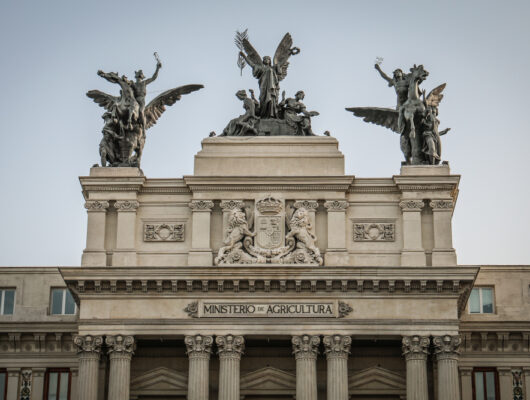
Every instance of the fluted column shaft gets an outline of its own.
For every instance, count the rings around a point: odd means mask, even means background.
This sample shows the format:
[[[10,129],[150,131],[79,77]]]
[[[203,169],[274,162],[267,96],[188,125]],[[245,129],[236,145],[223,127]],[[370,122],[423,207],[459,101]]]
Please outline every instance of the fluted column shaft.
[[[107,336],[106,343],[108,347],[108,351],[110,363],[109,382],[109,387],[108,398],[115,400],[129,400],[130,386],[130,366],[134,348],[134,338],[130,336],[114,335],[116,336]]]
[[[219,391],[218,400],[240,400],[240,362],[244,347],[244,338],[241,336],[225,335],[227,336],[219,336],[215,339],[219,350],[220,365],[219,376]]]
[[[444,335],[446,336],[435,337],[433,340],[437,362],[438,378],[438,395],[437,400],[461,400],[458,366],[458,359],[459,353],[458,349],[462,339],[458,336]]]
[[[208,400],[209,396],[209,363],[211,352],[211,348],[213,341],[212,336],[207,336],[198,335],[194,336],[185,336],[185,342],[189,359],[188,395],[187,400]]]
[[[427,362],[428,352],[430,341],[428,337],[414,336],[404,337],[402,343],[403,356],[405,356],[406,364],[406,386],[407,400],[428,400]]]
[[[351,345],[351,337],[338,335],[334,335],[332,336],[325,336],[323,342],[325,346],[325,350],[327,362],[327,400],[348,400],[348,368],[347,363]]]
[[[317,385],[316,364],[316,360],[318,353],[318,346],[320,342],[319,336],[300,335],[302,336],[294,336],[292,339],[293,351],[295,355],[296,363],[296,400],[317,400]]]
[[[79,365],[78,388],[78,400],[97,400],[98,396],[98,386],[99,364],[101,348],[103,341],[102,336],[95,336],[87,335],[85,336],[76,336],[74,339],[74,343],[77,347],[78,351]]]

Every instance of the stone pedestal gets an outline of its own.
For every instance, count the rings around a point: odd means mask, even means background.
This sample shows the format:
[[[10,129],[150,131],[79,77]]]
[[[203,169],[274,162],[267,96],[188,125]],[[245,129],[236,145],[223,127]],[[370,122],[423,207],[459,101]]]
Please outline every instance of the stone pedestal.
[[[244,347],[244,338],[241,336],[225,335],[227,336],[217,336],[216,341],[220,361],[219,374],[219,389],[218,400],[240,400],[240,362]]]
[[[318,346],[320,342],[319,336],[300,335],[292,337],[293,353],[295,354],[296,364],[296,398],[302,400],[317,400],[317,385],[316,364],[316,360],[318,353]]]
[[[324,202],[324,206],[327,210],[328,228],[328,248],[326,249],[325,260],[325,265],[334,266],[347,265],[348,261],[346,246],[346,237],[345,233],[346,227],[346,211],[349,205],[346,200],[333,200]]]
[[[432,266],[449,266],[456,265],[456,253],[452,243],[452,219],[454,204],[453,199],[443,199],[441,200],[432,200],[429,204],[433,212],[434,247],[432,251]]]
[[[106,342],[108,349],[110,363],[109,380],[109,387],[108,398],[115,400],[129,400],[130,386],[130,366],[134,348],[134,338],[130,336],[115,335],[115,336],[106,336]]]
[[[192,200],[189,204],[189,206],[192,211],[192,233],[191,248],[188,255],[188,265],[193,266],[213,266],[213,258],[210,240],[211,211],[214,205],[213,201],[207,200]]]
[[[82,266],[107,266],[107,257],[105,247],[105,237],[106,215],[109,205],[109,201],[88,201],[84,204],[87,211],[87,232],[86,247],[82,256]]]
[[[427,360],[428,354],[428,350],[430,342],[428,337],[414,336],[404,337],[402,341],[402,348],[406,363],[406,386],[407,400],[428,400]]]
[[[323,339],[327,362],[327,400],[349,400],[348,387],[348,367],[347,363],[352,341],[350,336],[332,335],[334,336],[325,336]]]
[[[401,266],[426,266],[426,259],[425,252],[422,245],[422,235],[421,212],[424,206],[424,202],[421,200],[411,200],[403,199],[399,204],[402,210],[403,220],[403,248],[401,256]]]
[[[187,400],[208,400],[209,396],[209,363],[213,341],[212,336],[207,336],[198,335],[194,336],[185,336],[185,343],[189,360],[188,393]]]
[[[98,377],[101,346],[103,342],[103,338],[100,336],[95,336],[87,335],[85,336],[76,336],[73,341],[78,350],[79,365],[78,388],[78,400],[98,400]]]
[[[202,144],[202,150],[196,154],[195,159],[194,172],[195,176],[269,176],[337,176],[344,175],[344,156],[338,149],[338,142],[335,138],[318,136],[308,137],[290,137],[286,136],[254,137],[218,137],[203,139]]]
[[[461,400],[458,366],[459,347],[461,343],[461,337],[446,335],[433,338],[433,343],[435,347],[435,351],[437,363],[438,375],[438,395],[437,400]]]
[[[139,202],[135,200],[121,200],[115,202],[114,206],[117,211],[117,231],[116,248],[113,253],[112,262],[112,266],[136,266],[137,264],[135,236],[136,230],[136,212],[139,206]]]

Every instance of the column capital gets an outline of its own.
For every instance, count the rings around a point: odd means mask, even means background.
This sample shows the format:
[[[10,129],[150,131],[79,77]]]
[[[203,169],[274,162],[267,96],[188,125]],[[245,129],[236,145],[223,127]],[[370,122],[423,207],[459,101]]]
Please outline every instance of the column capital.
[[[326,359],[335,358],[347,358],[350,353],[350,351],[352,340],[350,336],[336,335],[332,335],[328,336],[324,336],[323,341],[325,348]]]
[[[188,205],[190,209],[194,212],[211,212],[214,205],[213,201],[209,200],[192,200]]]
[[[189,358],[204,358],[209,359],[212,351],[213,337],[211,336],[195,335],[193,336],[186,336],[184,340],[187,349],[187,353]]]
[[[296,200],[292,206],[296,209],[300,208],[304,208],[309,211],[313,211],[314,213],[318,207],[318,202],[315,200]]]
[[[136,212],[139,206],[139,202],[135,200],[119,200],[114,203],[114,208],[119,212]]]
[[[84,206],[87,210],[89,212],[106,212],[109,207],[109,201],[104,201],[90,200],[85,202]]]
[[[318,347],[320,343],[320,337],[315,335],[301,335],[299,336],[292,336],[292,343],[293,351],[296,359],[308,358],[312,359],[316,359],[318,352]]]
[[[459,367],[460,375],[463,376],[470,376],[472,375],[473,367]]]
[[[32,368],[32,372],[34,377],[43,377],[46,371],[46,368]]]
[[[459,351],[459,347],[462,341],[460,335],[444,335],[442,336],[437,336],[433,338],[433,343],[435,347],[435,353],[438,360],[445,359],[458,359]]]
[[[73,340],[74,345],[77,347],[77,353],[80,355],[86,354],[87,355],[91,354],[99,356],[101,352],[101,345],[103,344],[103,340],[102,336],[83,335],[76,335]]]
[[[125,356],[131,358],[134,353],[135,347],[135,340],[133,336],[116,335],[112,336],[106,336],[105,342],[108,348],[107,351],[110,356]]]
[[[439,200],[434,200],[430,201],[429,205],[432,209],[434,211],[452,211],[454,207],[454,201],[451,199],[437,199]]]
[[[223,200],[220,202],[220,206],[223,211],[223,212],[227,212],[237,208],[240,209],[244,209],[245,205],[244,201],[240,200]],[[190,207],[191,209],[191,204]]]
[[[236,336],[229,334],[222,336],[217,336],[215,340],[218,348],[218,353],[221,358],[225,357],[232,358],[236,358],[240,359],[244,351],[245,345],[245,341],[243,336]]]
[[[328,212],[345,212],[349,205],[348,201],[344,200],[331,200],[325,202],[324,205]]]
[[[510,367],[497,367],[497,371],[500,377],[501,376],[512,376],[512,368]]]
[[[418,359],[419,360],[426,360],[429,353],[428,349],[430,342],[429,337],[415,335],[413,336],[409,336],[403,337],[402,342],[402,350],[406,360]]]
[[[423,200],[403,200],[401,201],[400,201],[399,205],[403,212],[412,211],[414,211],[418,212],[422,210],[424,206],[424,204]]]

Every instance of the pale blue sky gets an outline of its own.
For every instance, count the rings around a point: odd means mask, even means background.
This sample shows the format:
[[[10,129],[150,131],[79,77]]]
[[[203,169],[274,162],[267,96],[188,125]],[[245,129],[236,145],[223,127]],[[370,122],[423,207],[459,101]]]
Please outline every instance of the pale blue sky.
[[[302,53],[292,58],[288,76],[281,84],[289,95],[304,88],[307,107],[321,112],[312,122],[317,134],[327,130],[340,141],[340,150],[346,155],[346,173],[362,177],[384,177],[399,173],[401,158],[398,135],[353,117],[343,107],[362,106],[395,106],[395,94],[372,68],[376,56],[384,57],[382,68],[389,73],[397,67],[408,69],[413,63],[422,63],[431,74],[423,86],[427,91],[444,82],[448,83],[440,110],[441,127],[453,129],[443,140],[443,158],[449,161],[453,173],[462,175],[459,198],[454,217],[454,244],[461,264],[530,263],[529,224],[529,167],[530,131],[528,124],[530,57],[530,2],[526,1],[189,1],[4,1],[0,5],[0,71],[4,80],[0,102],[0,184],[3,192],[0,198],[0,265],[78,265],[85,244],[86,214],[77,176],[88,174],[90,166],[99,161],[98,150],[102,126],[101,109],[84,96],[87,90],[96,89],[116,93],[116,88],[95,75],[98,68],[130,76],[141,67],[148,76],[155,70],[154,51],[158,52],[164,64],[158,80],[149,87],[153,96],[162,90],[190,83],[203,83],[206,89],[185,97],[166,112],[149,132],[141,167],[148,177],[177,177],[192,173],[193,156],[200,148],[200,142],[212,129],[220,133],[228,121],[242,111],[234,93],[239,89],[258,88],[247,67],[241,77],[236,65],[237,51],[233,43],[234,32],[248,27],[251,41],[262,55],[272,54],[285,32],[290,32]]]

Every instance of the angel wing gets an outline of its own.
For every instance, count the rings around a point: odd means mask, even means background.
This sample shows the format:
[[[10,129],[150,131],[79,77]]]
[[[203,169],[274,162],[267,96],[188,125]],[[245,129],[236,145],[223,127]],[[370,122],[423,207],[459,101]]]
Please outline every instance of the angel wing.
[[[363,118],[363,121],[370,123],[376,124],[387,128],[397,133],[400,133],[398,129],[398,119],[399,115],[397,111],[393,109],[372,107],[356,107],[352,108],[346,108],[347,111],[351,111],[355,116]]]
[[[437,87],[432,90],[427,96],[425,101],[427,106],[431,106],[438,107],[440,103],[443,98],[443,94],[442,93],[446,86],[446,82]]]
[[[92,98],[95,103],[109,111],[110,111],[113,106],[119,101],[119,97],[116,97],[105,93],[98,90],[91,90],[86,93],[87,97]]]
[[[243,47],[247,55],[251,62],[257,65],[261,65],[263,63],[262,60],[261,56],[259,54],[250,43],[246,38],[242,40],[243,46]]]
[[[155,125],[158,119],[166,109],[166,106],[172,106],[176,101],[180,100],[181,96],[201,89],[205,86],[198,84],[190,84],[165,91],[152,100],[145,109],[145,118],[146,124],[145,128],[146,130]]]
[[[279,81],[283,80],[286,77],[289,64],[287,61],[291,54],[291,48],[293,44],[293,41],[290,33],[286,33],[277,48],[273,59],[274,65],[278,65],[280,69],[278,76]]]

